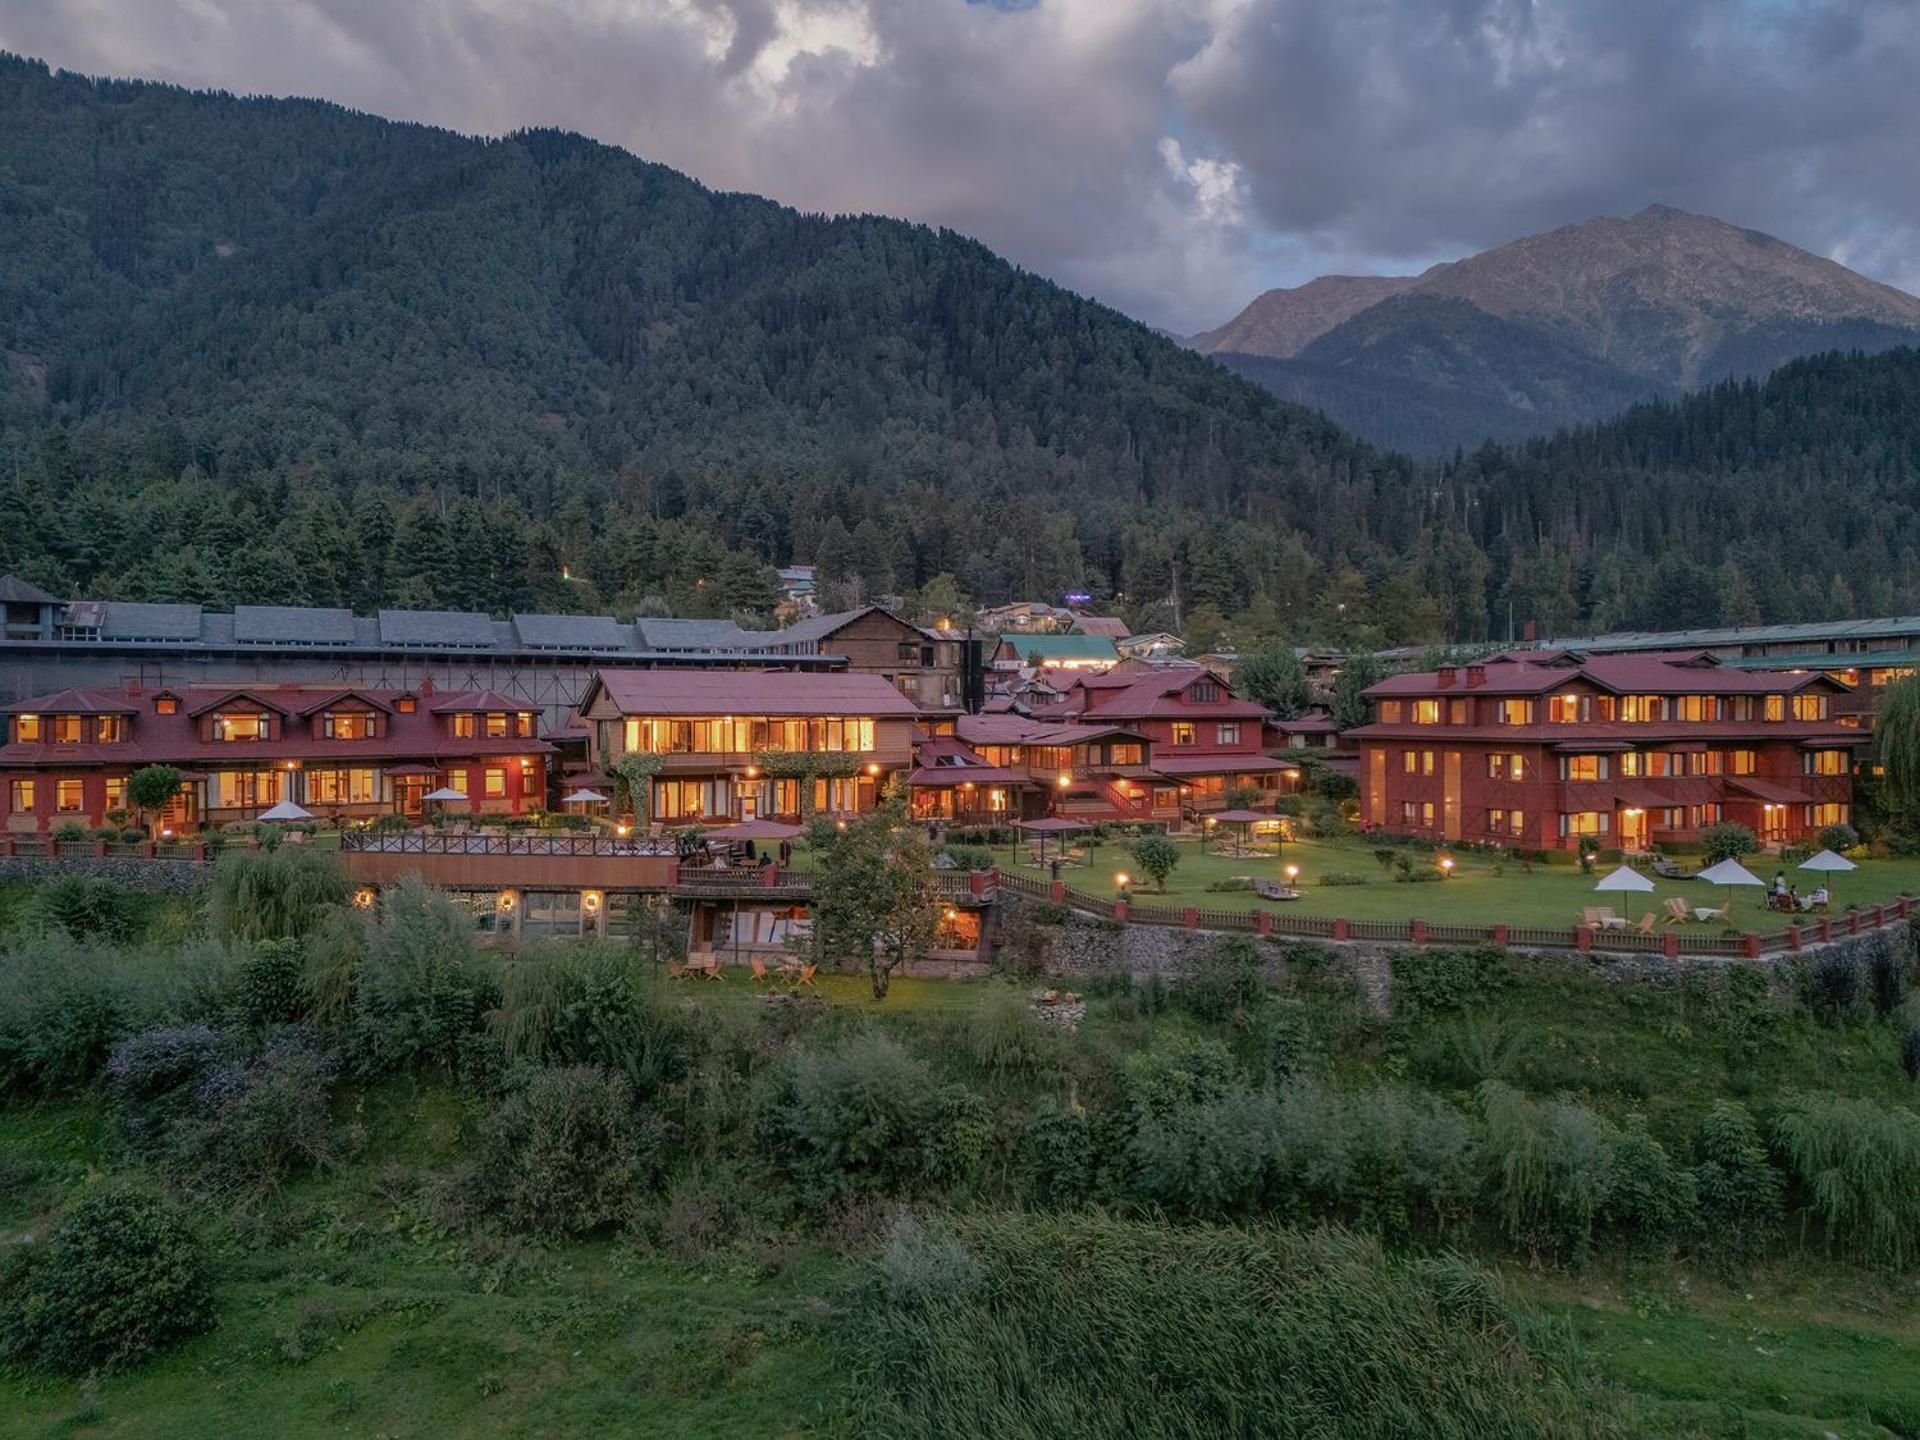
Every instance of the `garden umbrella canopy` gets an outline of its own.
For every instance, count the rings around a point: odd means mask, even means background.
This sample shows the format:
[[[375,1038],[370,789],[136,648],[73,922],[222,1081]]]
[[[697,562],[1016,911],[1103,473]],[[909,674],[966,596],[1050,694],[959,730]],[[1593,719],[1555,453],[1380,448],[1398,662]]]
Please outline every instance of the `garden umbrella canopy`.
[[[1594,887],[1595,891],[1627,891],[1650,892],[1656,889],[1654,881],[1627,866],[1623,865],[1601,879]]]
[[[592,789],[580,789],[567,793],[564,798],[565,802],[600,803],[607,801],[606,796]]]
[[[426,801],[444,802],[453,801],[464,801],[468,799],[468,795],[450,787],[441,787],[421,797]]]
[[[313,813],[296,803],[289,801],[283,801],[262,812],[258,818],[263,821],[298,821],[312,819]]]
[[[704,832],[707,836],[729,840],[789,840],[805,834],[804,827],[763,819],[750,819],[730,825],[717,827]]]
[[[1858,868],[1855,863],[1829,849],[1823,849],[1802,862],[1797,868],[1820,872],[1829,872],[1850,871]]]
[[[1267,822],[1277,819],[1276,815],[1243,809],[1235,809],[1217,813],[1212,818],[1221,823],[1248,824]]]
[[[1048,817],[1034,820],[1025,820],[1018,822],[1019,828],[1038,833],[1057,833],[1081,830],[1087,828],[1084,824],[1056,817]]]
[[[1728,859],[1700,872],[1695,878],[1711,884],[1728,886],[1743,885],[1762,887],[1766,882],[1733,859]]]

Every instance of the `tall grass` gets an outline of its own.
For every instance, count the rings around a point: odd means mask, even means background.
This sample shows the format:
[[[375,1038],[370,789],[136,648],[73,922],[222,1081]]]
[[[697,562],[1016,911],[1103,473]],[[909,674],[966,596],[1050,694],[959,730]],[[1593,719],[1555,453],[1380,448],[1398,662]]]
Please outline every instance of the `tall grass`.
[[[216,864],[209,901],[209,917],[215,934],[225,938],[251,940],[300,938],[318,924],[327,911],[348,901],[350,886],[337,856],[299,846],[283,845],[269,851],[228,853]]]
[[[898,1227],[855,1304],[850,1324],[860,1429],[879,1435],[992,1436],[999,1440],[1130,1440],[1134,1437],[1323,1437],[1327,1440],[1534,1440],[1625,1435],[1625,1418],[1612,1398],[1577,1374],[1509,1308],[1482,1273],[1456,1258],[1390,1261],[1376,1241],[1339,1231],[1308,1234],[1276,1228],[1177,1228],[1092,1217],[1016,1217],[996,1212],[931,1231],[909,1221]]]
[[[1775,1122],[1775,1143],[1807,1208],[1821,1220],[1832,1243],[1870,1263],[1891,1270],[1904,1269],[1920,1257],[1920,1116],[1905,1108],[1823,1093],[1789,1097]]]

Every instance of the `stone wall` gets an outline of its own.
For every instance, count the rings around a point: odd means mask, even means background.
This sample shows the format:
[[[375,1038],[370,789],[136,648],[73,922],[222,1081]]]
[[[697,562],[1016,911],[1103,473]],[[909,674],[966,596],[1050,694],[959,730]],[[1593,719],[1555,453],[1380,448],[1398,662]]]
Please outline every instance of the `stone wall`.
[[[90,856],[0,856],[0,881],[41,881],[64,875],[86,875],[108,880],[129,890],[147,893],[187,895],[206,886],[211,866],[182,860],[156,860],[135,856],[94,857]]]

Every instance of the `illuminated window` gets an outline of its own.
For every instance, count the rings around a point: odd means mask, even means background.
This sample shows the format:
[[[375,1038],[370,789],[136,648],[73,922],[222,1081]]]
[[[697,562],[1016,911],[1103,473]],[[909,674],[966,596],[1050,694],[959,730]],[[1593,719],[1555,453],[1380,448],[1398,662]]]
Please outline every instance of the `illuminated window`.
[[[1604,836],[1610,832],[1610,816],[1606,811],[1563,812],[1560,816],[1560,834],[1564,837],[1593,836]]]
[[[180,703],[179,698],[172,696],[163,696],[156,698],[154,705],[155,713],[161,715],[172,715],[179,713]]]
[[[1757,773],[1757,753],[1748,749],[1735,749],[1728,754],[1728,772],[1736,776],[1750,776]]]
[[[1434,805],[1432,801],[1423,802],[1405,801],[1402,806],[1403,824],[1414,827],[1431,828],[1434,823]]]
[[[1550,696],[1548,703],[1548,722],[1560,724],[1577,723],[1588,717],[1582,713],[1588,708],[1583,703],[1583,697],[1576,694]]]
[[[78,779],[61,779],[56,781],[56,810],[61,813],[76,813],[84,810],[84,782]]]
[[[1438,699],[1422,699],[1413,702],[1411,718],[1414,724],[1433,725],[1440,723],[1441,715],[1441,705]]]
[[[305,776],[307,802],[311,804],[367,804],[381,800],[377,772],[370,768],[309,769]]]
[[[10,789],[10,810],[15,813],[29,813],[35,809],[35,782],[31,780],[13,780]]]
[[[1196,743],[1197,731],[1196,726],[1190,722],[1173,722],[1171,729],[1171,743],[1176,746],[1190,746]]]
[[[213,717],[212,735],[214,740],[232,742],[265,740],[268,736],[268,718],[262,713],[244,712],[218,713]]]
[[[372,717],[370,713],[359,711],[330,711],[322,715],[322,734],[324,738],[339,740],[359,740],[369,738],[372,734]]]
[[[517,712],[515,718],[515,734],[521,738],[532,738],[535,733],[535,716],[533,712]]]
[[[1792,712],[1794,720],[1802,722],[1814,722],[1823,721],[1828,718],[1829,698],[1825,693],[1802,693],[1792,696]]]
[[[110,811],[126,808],[126,796],[127,780],[121,777],[109,777],[104,782],[104,799],[106,809]]]
[[[1491,779],[1519,781],[1525,779],[1526,763],[1524,755],[1507,752],[1495,752],[1487,754],[1487,776]]]
[[[1434,772],[1435,752],[1407,750],[1403,754],[1403,766],[1405,774],[1431,776]]]
[[[1841,750],[1820,750],[1807,752],[1803,757],[1804,772],[1811,775],[1838,776],[1848,774],[1848,753]]]
[[[1563,757],[1560,763],[1561,779],[1571,781],[1595,781],[1607,779],[1609,774],[1608,757],[1596,755],[1572,755]]]
[[[1777,694],[1764,696],[1763,718],[1767,721],[1774,722],[1783,720],[1785,715],[1785,697]]]
[[[117,715],[103,715],[95,717],[95,743],[117,743],[123,739],[125,734],[125,724],[124,717]]]
[[[1447,707],[1447,724],[1460,726],[1470,723],[1470,702],[1464,699],[1457,698],[1448,700]]]
[[[1676,713],[1674,718],[1688,722],[1709,722],[1721,718],[1719,698],[1714,696],[1696,695],[1678,696],[1674,702]]]
[[[1666,697],[1652,695],[1620,696],[1616,706],[1620,722],[1631,723],[1657,722],[1669,717]]]
[[[79,744],[83,737],[83,718],[77,715],[57,715],[52,718],[52,738],[55,743],[64,744]]]
[[[43,738],[42,719],[38,714],[20,714],[15,719],[15,740],[20,743],[38,742]]]
[[[1401,722],[1404,714],[1403,702],[1396,700],[1383,700],[1378,703],[1378,720],[1382,723],[1392,724]]]
[[[1846,803],[1830,802],[1806,806],[1806,820],[1809,828],[1820,828],[1825,826],[1850,823],[1850,808]]]
[[[474,738],[476,731],[475,715],[468,712],[459,712],[451,715],[451,733],[454,738]]]
[[[397,697],[393,702],[395,711],[399,713],[415,713],[417,709],[417,700],[412,695]]]
[[[1525,821],[1524,812],[1518,809],[1498,808],[1487,811],[1487,829],[1489,833],[1497,835],[1516,836],[1523,834],[1525,829]]]
[[[1513,726],[1529,725],[1533,723],[1534,715],[1534,701],[1526,699],[1509,699],[1500,702],[1496,713],[1498,723]]]
[[[212,776],[210,784],[210,804],[212,808],[223,809],[265,808],[283,800],[284,772],[275,770],[219,771]]]
[[[495,739],[509,737],[509,716],[503,712],[486,712],[484,733],[486,738]]]
[[[489,768],[484,771],[483,784],[483,796],[489,798],[503,798],[506,794],[506,773],[504,769],[496,768]]]

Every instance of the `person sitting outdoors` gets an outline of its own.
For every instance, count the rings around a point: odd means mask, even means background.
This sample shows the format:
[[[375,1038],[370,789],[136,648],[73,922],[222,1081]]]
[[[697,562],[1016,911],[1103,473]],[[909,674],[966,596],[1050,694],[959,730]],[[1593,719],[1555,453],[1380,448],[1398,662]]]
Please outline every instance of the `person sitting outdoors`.
[[[1807,908],[1827,908],[1830,904],[1830,895],[1826,886],[1823,882],[1811,893],[1806,903]]]

